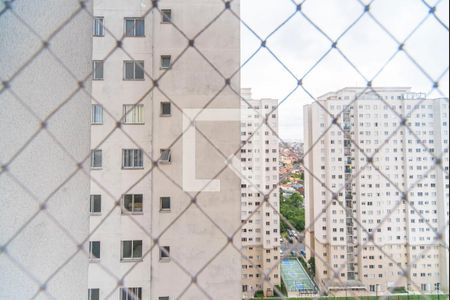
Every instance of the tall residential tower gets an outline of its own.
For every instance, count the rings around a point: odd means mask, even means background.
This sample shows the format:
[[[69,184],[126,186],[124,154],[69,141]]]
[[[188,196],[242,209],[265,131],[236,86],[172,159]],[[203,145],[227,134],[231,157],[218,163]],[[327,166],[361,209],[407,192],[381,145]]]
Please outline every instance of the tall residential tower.
[[[306,225],[306,243],[309,256],[315,256],[317,282],[323,291],[334,295],[353,289],[356,293],[383,294],[394,288],[402,287],[408,290],[435,294],[436,289],[448,291],[448,227],[449,197],[448,174],[448,99],[425,99],[425,95],[411,92],[410,88],[346,88],[320,97],[317,102],[306,106],[304,111],[305,137],[305,149],[311,149],[305,157],[306,177],[305,185]]]
[[[239,91],[239,74],[232,76],[240,67],[240,21],[228,11],[222,12],[226,6],[222,1],[182,0],[134,0],[130,1],[114,0],[103,1],[95,0],[94,6],[93,87],[91,185],[91,262],[89,272],[90,296],[103,298],[111,294],[114,299],[129,299],[130,295],[143,299],[241,299],[240,236],[232,234],[240,227],[240,179],[226,165],[226,157],[231,156],[240,147],[240,125],[238,121],[196,121],[195,140],[184,138],[183,117],[194,109],[240,109],[240,98],[231,89]],[[187,170],[200,180],[218,180],[221,189],[216,191],[186,188],[186,181],[195,179],[183,177]],[[184,147],[195,147],[193,160],[186,159]],[[239,1],[233,1],[230,9],[239,14]],[[192,162],[194,167],[185,170]],[[229,242],[232,237],[235,247]]]
[[[243,258],[242,263],[243,289],[244,297],[253,297],[256,291],[263,291],[266,296],[274,295],[273,287],[280,284],[280,273],[279,269],[280,255],[280,219],[278,214],[279,208],[279,162],[278,115],[278,99],[263,99],[257,100],[252,98],[250,89],[242,89],[241,136],[242,143],[241,158],[242,177],[241,194],[242,199],[241,218],[245,224],[242,229]]]

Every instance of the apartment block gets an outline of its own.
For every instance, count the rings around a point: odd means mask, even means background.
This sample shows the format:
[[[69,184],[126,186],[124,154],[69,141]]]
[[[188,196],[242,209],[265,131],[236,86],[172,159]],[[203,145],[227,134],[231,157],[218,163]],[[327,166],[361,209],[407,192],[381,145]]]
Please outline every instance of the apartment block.
[[[235,16],[226,11],[210,25],[212,20],[223,11],[226,5],[222,1],[180,0],[134,0],[130,1],[114,0],[105,1],[95,0],[94,5],[93,44],[93,69],[91,194],[89,290],[90,299],[197,299],[241,299],[240,236],[232,234],[240,227],[240,178],[226,166],[226,157],[231,156],[240,146],[240,123],[223,121],[195,121],[195,166],[192,172],[199,179],[220,181],[219,191],[186,190],[184,145],[192,143],[184,138],[183,121],[186,110],[199,109],[240,109],[240,97],[232,91],[241,89],[239,74],[232,76],[240,66],[240,25]],[[230,9],[239,14],[239,1],[233,1]]]
[[[278,132],[278,99],[252,99],[251,89],[242,89],[242,95],[243,99],[241,107],[241,141],[243,146],[241,150],[241,169],[242,173],[241,192],[241,218],[244,225],[241,234],[243,252],[242,267],[242,281],[243,297],[248,298],[253,297],[256,291],[263,291],[266,296],[274,295],[274,286],[280,285],[280,272],[279,268],[280,256],[280,219],[278,214],[279,208],[279,140],[277,136]]]
[[[337,295],[346,293],[379,295],[388,293],[395,288],[402,288],[410,292],[431,293],[448,290],[448,223],[449,219],[448,150],[448,99],[426,99],[426,95],[412,92],[410,88],[390,87],[386,88],[347,88],[326,94],[304,109],[305,149],[311,149],[304,158],[305,168],[306,247],[308,257],[314,256],[316,265],[316,280],[323,292]]]

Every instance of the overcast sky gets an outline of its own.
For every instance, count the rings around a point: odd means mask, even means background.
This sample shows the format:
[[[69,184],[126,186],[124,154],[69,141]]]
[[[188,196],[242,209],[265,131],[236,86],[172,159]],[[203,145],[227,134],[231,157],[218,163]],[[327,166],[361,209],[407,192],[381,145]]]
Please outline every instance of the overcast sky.
[[[282,62],[300,79],[331,47],[331,43],[300,14],[297,14],[268,39],[267,45]],[[395,52],[398,46],[367,14],[339,40],[338,46],[366,78],[372,78]],[[297,85],[296,81],[266,49],[262,49],[242,69],[242,87],[249,87],[253,89],[254,98],[269,98],[284,99]],[[407,42],[405,48],[432,78],[437,78],[449,68],[449,48],[448,31],[431,16]],[[304,86],[314,97],[349,86],[365,86],[366,82],[344,59],[337,51],[333,50],[304,79]],[[363,11],[363,6],[356,0],[308,0],[302,7],[303,13],[330,37],[334,41]],[[428,14],[428,8],[419,0],[375,0],[369,11],[399,40],[404,40]],[[295,11],[295,6],[291,0],[241,0],[241,17],[263,40]],[[374,86],[411,86],[416,92],[430,92],[432,84],[404,53],[399,53],[374,80]],[[280,106],[280,135],[284,140],[297,140],[303,138],[303,105],[314,101],[303,90],[299,89]],[[260,41],[249,30],[242,26],[242,62],[246,61],[260,46]],[[430,5],[437,5],[437,15],[448,26],[449,1],[427,0]],[[448,98],[448,71],[440,82],[443,94]],[[438,96],[435,92],[432,96]]]

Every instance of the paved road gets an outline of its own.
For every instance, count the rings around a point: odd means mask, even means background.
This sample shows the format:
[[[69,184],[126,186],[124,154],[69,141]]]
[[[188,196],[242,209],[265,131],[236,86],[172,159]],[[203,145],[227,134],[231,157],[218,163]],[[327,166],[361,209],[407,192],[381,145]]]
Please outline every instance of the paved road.
[[[281,243],[280,248],[283,252],[284,253],[280,256],[283,258],[291,256],[291,251],[294,251],[298,254],[296,255],[300,255],[300,251],[305,249],[305,248],[304,244],[300,242],[296,239],[294,239],[292,244],[289,241],[285,240]],[[303,241],[303,238],[300,238],[300,241]]]

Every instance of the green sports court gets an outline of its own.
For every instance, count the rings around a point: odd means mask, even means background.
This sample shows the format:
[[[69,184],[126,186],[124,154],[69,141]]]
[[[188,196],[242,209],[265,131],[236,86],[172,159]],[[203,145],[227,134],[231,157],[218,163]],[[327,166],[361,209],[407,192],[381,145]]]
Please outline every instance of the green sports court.
[[[318,292],[317,287],[304,268],[297,258],[287,258],[282,260],[281,265],[281,273],[282,279],[284,283],[289,294],[315,294]]]

